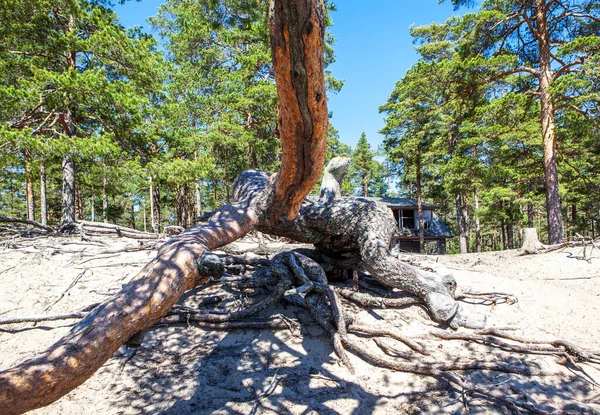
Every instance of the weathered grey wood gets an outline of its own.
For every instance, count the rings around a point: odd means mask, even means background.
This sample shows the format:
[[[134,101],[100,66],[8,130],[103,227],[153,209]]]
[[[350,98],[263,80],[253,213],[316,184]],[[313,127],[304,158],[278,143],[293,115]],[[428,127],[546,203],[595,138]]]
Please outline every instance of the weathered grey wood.
[[[325,202],[333,200],[341,195],[341,185],[349,167],[350,158],[342,157],[333,157],[325,168],[322,180],[319,199],[320,202]]]
[[[454,299],[455,282],[453,278],[419,270],[404,263],[391,254],[388,247],[392,238],[397,231],[396,221],[386,205],[369,199],[352,197],[335,199],[324,203],[303,203],[297,216],[293,220],[275,223],[265,216],[259,216],[257,229],[266,233],[290,238],[305,243],[313,243],[318,248],[331,252],[355,252],[359,254],[364,268],[375,278],[386,285],[404,290],[418,296],[426,305],[434,320],[476,328],[481,328],[486,324],[484,315],[467,316],[465,311]],[[234,185],[234,197],[251,205],[260,202],[261,191],[268,182],[269,174],[261,171],[251,170],[241,174]]]
[[[50,232],[55,232],[56,230],[55,229],[51,227],[35,221],[27,219],[16,218],[4,216],[0,216],[0,222],[11,223],[20,223],[29,225],[43,229]]]

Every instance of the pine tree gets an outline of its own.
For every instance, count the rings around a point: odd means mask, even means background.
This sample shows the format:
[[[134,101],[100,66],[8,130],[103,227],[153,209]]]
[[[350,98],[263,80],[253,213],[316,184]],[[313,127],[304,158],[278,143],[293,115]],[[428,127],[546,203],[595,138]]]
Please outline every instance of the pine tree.
[[[478,65],[486,82],[519,73],[528,76],[531,81],[531,92],[539,99],[541,136],[544,150],[543,161],[546,192],[546,206],[549,243],[557,243],[563,240],[563,227],[561,210],[557,156],[557,128],[556,117],[568,107],[574,106],[581,111],[587,111],[586,100],[580,97],[591,85],[586,73],[600,45],[598,22],[600,18],[600,11],[595,0],[558,2],[551,0],[535,0],[521,1],[511,0],[495,1],[483,1],[479,13],[468,14],[461,19],[453,19],[444,26],[431,26],[414,32],[434,49],[436,45],[460,36],[461,42],[461,52],[479,60]],[[456,7],[471,3],[467,0],[451,0]]]

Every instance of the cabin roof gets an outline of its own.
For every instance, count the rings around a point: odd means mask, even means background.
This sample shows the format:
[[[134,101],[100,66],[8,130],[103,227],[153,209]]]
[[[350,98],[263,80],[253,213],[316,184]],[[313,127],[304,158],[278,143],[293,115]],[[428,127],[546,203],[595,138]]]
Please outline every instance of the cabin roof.
[[[391,208],[417,208],[418,204],[416,198],[401,197],[383,197],[385,198],[377,197],[370,197],[369,199],[385,203],[387,205]],[[437,206],[427,203],[423,203],[422,205],[424,209],[430,209],[432,210],[437,208]]]
[[[429,238],[453,238],[454,236],[450,230],[441,220],[434,212],[427,228],[424,231],[424,237]],[[419,238],[418,229],[406,229],[405,227],[402,231],[403,236],[414,237]]]

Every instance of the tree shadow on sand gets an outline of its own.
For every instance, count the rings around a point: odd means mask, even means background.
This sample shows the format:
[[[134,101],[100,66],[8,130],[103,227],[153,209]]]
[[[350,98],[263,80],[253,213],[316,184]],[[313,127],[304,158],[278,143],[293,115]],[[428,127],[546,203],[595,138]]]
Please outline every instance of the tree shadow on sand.
[[[279,304],[277,311],[301,323],[304,332],[259,330],[239,330],[228,332],[206,331],[193,325],[181,324],[155,327],[151,329],[142,347],[134,351],[122,348],[118,357],[121,373],[110,386],[111,394],[117,398],[111,403],[119,414],[321,414],[447,413],[512,413],[514,409],[460,390],[441,379],[391,371],[375,367],[359,359],[352,358],[358,376],[351,375],[334,354],[329,340],[304,309]],[[594,387],[584,376],[566,373],[560,377],[534,377],[486,371],[469,371],[456,374],[474,384],[500,390],[512,397],[532,403],[542,410],[550,412],[552,407],[559,408],[568,413],[594,413]],[[539,367],[540,359],[513,354],[506,355],[506,360],[527,367]],[[497,347],[468,343],[466,351],[476,357],[498,352]],[[198,301],[211,290],[203,290],[186,296],[188,302]],[[552,358],[545,356],[542,365],[548,365]],[[272,309],[264,311],[266,317]]]

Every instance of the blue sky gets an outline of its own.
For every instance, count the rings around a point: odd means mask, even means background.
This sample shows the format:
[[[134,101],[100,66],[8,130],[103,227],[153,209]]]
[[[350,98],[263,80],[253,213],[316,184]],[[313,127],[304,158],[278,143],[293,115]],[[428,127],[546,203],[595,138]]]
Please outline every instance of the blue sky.
[[[411,25],[419,26],[437,22],[442,22],[456,13],[449,2],[438,4],[438,0],[339,0],[335,2],[337,10],[332,16],[334,24],[331,30],[337,41],[335,45],[336,61],[331,67],[334,76],[345,81],[344,87],[339,94],[329,94],[329,109],[333,114],[332,123],[339,130],[342,141],[354,147],[363,131],[365,133],[374,150],[384,139],[378,132],[383,126],[383,115],[378,113],[378,107],[386,101],[396,83],[417,59],[409,29]],[[139,2],[131,1],[122,6],[114,6],[116,11],[125,27],[140,25],[148,30],[147,18],[156,14],[157,7],[165,0],[143,0]]]

